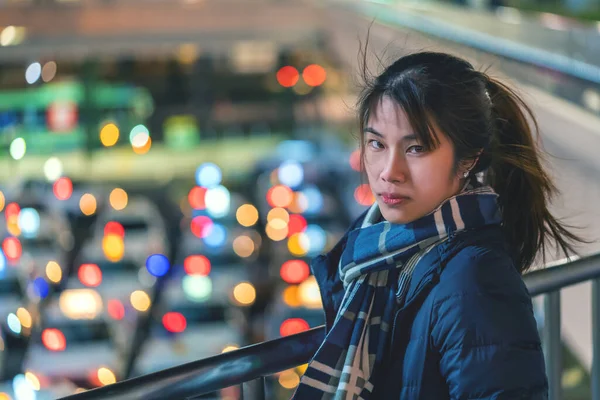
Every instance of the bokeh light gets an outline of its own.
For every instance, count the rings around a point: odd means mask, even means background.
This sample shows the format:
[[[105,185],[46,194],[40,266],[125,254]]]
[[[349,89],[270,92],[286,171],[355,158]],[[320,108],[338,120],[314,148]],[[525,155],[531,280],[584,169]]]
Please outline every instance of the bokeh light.
[[[10,215],[6,222],[6,228],[10,235],[17,237],[21,235],[21,231],[18,222],[18,215]]]
[[[301,185],[303,181],[304,177],[304,172],[303,168],[301,164],[295,161],[288,160],[288,161],[283,162],[277,170],[279,182],[293,189]]]
[[[195,176],[197,185],[209,188],[213,188],[218,186],[221,182],[222,178],[222,172],[220,168],[216,164],[212,163],[204,163],[197,168]]]
[[[283,388],[291,390],[298,386],[300,382],[300,378],[298,374],[293,370],[288,370],[280,373],[278,380],[279,383]]]
[[[302,192],[306,199],[306,207],[305,212],[308,214],[316,214],[320,212],[323,208],[324,202],[323,196],[320,190],[315,186],[311,186],[306,188]]]
[[[288,236],[290,236],[294,234],[303,232],[305,231],[307,226],[307,222],[305,218],[301,215],[297,214],[293,214],[289,216],[288,229]]]
[[[19,307],[16,313],[22,327],[25,328],[31,328],[32,326],[32,317],[28,310],[22,307]]]
[[[129,137],[132,147],[136,147],[141,148],[146,145],[150,138],[150,134],[148,128],[141,124],[132,128],[130,132],[130,137]]]
[[[55,283],[59,283],[62,279],[62,270],[59,264],[55,261],[49,261],[46,266],[45,271],[46,275],[51,282]]]
[[[199,238],[204,238],[208,236],[212,230],[214,223],[209,217],[205,216],[197,216],[192,219],[191,224],[191,232]]]
[[[108,147],[114,146],[117,142],[119,138],[120,131],[116,124],[112,123],[107,123],[101,128],[100,135],[100,139],[103,146]]]
[[[304,233],[308,239],[308,249],[309,255],[316,255],[322,252],[326,246],[327,240],[327,235],[323,228],[316,224],[308,225]]]
[[[353,170],[359,172],[361,171],[361,158],[360,151],[361,150],[357,149],[351,153],[349,160],[350,165]]]
[[[7,317],[7,323],[8,327],[12,332],[16,334],[20,334],[22,329],[21,324],[18,318],[14,313],[10,313]]]
[[[117,235],[111,234],[103,237],[102,246],[105,256],[109,261],[116,262],[122,259],[124,252],[124,243],[123,238]]]
[[[300,75],[297,69],[292,66],[284,66],[278,70],[276,74],[276,78],[279,84],[284,87],[292,87],[298,82]]]
[[[149,273],[154,276],[159,277],[164,276],[168,272],[170,267],[170,263],[168,259],[165,255],[161,254],[153,254],[148,257],[146,261],[146,267]]]
[[[140,312],[144,312],[148,310],[151,304],[150,296],[144,291],[140,290],[135,290],[130,296],[130,301],[133,308]]]
[[[1,277],[6,268],[7,261],[3,251],[0,251],[0,275]]]
[[[370,188],[368,184],[361,184],[355,189],[354,196],[355,200],[361,205],[365,206],[369,206],[374,203],[375,199]]]
[[[289,206],[293,200],[293,192],[288,186],[282,185],[277,185],[270,188],[267,193],[266,197],[268,204],[272,207],[282,207],[284,208]]]
[[[270,210],[267,216],[268,225],[272,226],[274,229],[279,230],[285,229],[288,225],[290,217],[289,213],[285,209],[281,208],[275,208]]]
[[[185,272],[189,275],[195,275],[206,276],[210,273],[211,269],[211,265],[210,260],[206,257],[202,255],[190,255],[184,259],[184,268]]]
[[[247,306],[253,304],[256,298],[256,291],[253,285],[247,282],[242,282],[235,286],[233,293],[234,298],[237,303],[241,305]]]
[[[116,210],[123,210],[127,206],[128,202],[128,196],[126,191],[120,188],[116,188],[111,191],[109,197],[109,201],[112,207]]]
[[[251,204],[243,204],[237,209],[236,214],[236,218],[239,224],[245,227],[249,227],[255,225],[259,218],[259,214],[257,208]]]
[[[107,311],[108,313],[111,317],[112,318],[116,320],[121,320],[124,318],[125,314],[125,310],[124,306],[119,299],[112,299],[108,301],[107,307]]]
[[[254,252],[255,248],[255,244],[253,240],[248,236],[244,235],[240,235],[234,239],[232,246],[234,251],[239,257],[246,258],[251,256]]]
[[[29,383],[35,391],[39,391],[41,387],[40,382],[37,376],[28,370],[25,374],[25,377]],[[1,400],[1,396],[0,399]]]
[[[87,263],[81,265],[78,271],[78,277],[81,283],[87,286],[92,287],[96,287],[100,285],[102,281],[102,273],[98,265],[94,264]]]
[[[187,325],[186,319],[181,313],[177,312],[168,312],[163,315],[162,321],[163,325],[167,331],[174,333],[179,333],[184,331]]]
[[[4,209],[5,203],[5,197],[3,192],[1,190],[0,193],[0,212]]]
[[[287,336],[299,333],[308,330],[310,327],[307,321],[300,318],[292,318],[284,320],[280,327],[280,336]]]
[[[116,235],[122,238],[126,237],[125,236],[125,232],[124,228],[122,224],[116,221],[110,221],[105,224],[104,231],[103,231],[105,236],[110,235]]]
[[[291,285],[287,287],[286,287],[282,295],[285,304],[291,307],[299,307],[302,305],[299,297],[298,290],[298,286],[296,285]]]
[[[97,207],[97,203],[96,199],[93,195],[89,193],[84,193],[80,199],[79,205],[81,211],[84,215],[89,216],[93,215],[96,211]]]
[[[205,200],[206,194],[208,189],[204,187],[198,186],[194,186],[188,194],[188,202],[192,208],[198,210],[202,210],[206,208],[206,204]]]
[[[97,376],[99,382],[103,385],[108,385],[112,384],[116,382],[116,377],[114,373],[109,369],[105,367],[102,367],[98,369]]]
[[[314,276],[311,276],[299,285],[298,292],[299,297],[302,303],[305,307],[317,309],[322,307],[322,302],[320,293],[318,285]]]
[[[288,235],[288,226],[286,225],[282,228],[281,229],[275,228],[270,222],[266,227],[265,232],[269,238],[270,239],[274,241],[281,241],[285,239]]]
[[[41,77],[42,75],[42,80],[45,82],[50,82],[56,76],[57,70],[57,66],[56,62],[52,61],[48,61],[50,62],[46,62],[42,68]]]
[[[310,270],[308,265],[305,261],[299,260],[289,260],[284,262],[281,268],[280,273],[283,280],[287,283],[293,284],[297,284],[302,282],[308,278],[310,274]]]
[[[36,296],[40,298],[46,298],[48,295],[50,290],[49,285],[44,278],[40,277],[39,277],[34,280],[32,284],[33,286],[33,290]]]
[[[134,146],[131,146],[135,154],[141,155],[145,154],[149,152],[152,146],[152,140],[149,136],[143,146],[138,147]]]
[[[61,177],[54,182],[53,187],[53,192],[57,199],[62,200],[68,200],[71,196],[73,192],[73,186],[72,182],[69,178],[65,177]]]
[[[3,240],[2,246],[2,250],[8,261],[12,263],[16,262],[20,258],[22,254],[22,248],[21,243],[18,238],[12,237],[8,237]]]
[[[317,64],[311,64],[304,68],[302,75],[303,79],[307,85],[314,87],[322,85],[325,81],[327,76],[326,71],[323,67]]]
[[[223,225],[214,223],[212,226],[208,234],[202,239],[207,246],[215,248],[223,246],[225,244],[227,237],[227,230]]]
[[[17,374],[19,375],[14,376],[12,383],[13,389],[15,396],[16,400],[36,400],[37,395],[33,387],[29,382],[26,377],[22,374]]]
[[[18,217],[19,214],[21,210],[20,206],[16,203],[12,202],[6,206],[5,213],[5,215],[7,219],[11,218],[13,216]]]
[[[9,148],[9,152],[12,158],[16,160],[20,160],[21,159],[25,156],[26,152],[26,143],[24,139],[19,137],[14,139],[11,143]]]
[[[43,170],[44,174],[46,178],[49,182],[53,182],[62,176],[63,172],[63,166],[62,162],[59,158],[55,157],[51,157],[44,163]]]
[[[40,226],[40,218],[39,214],[37,210],[33,208],[23,208],[19,214],[18,218],[18,222],[19,228],[24,236],[29,238],[34,237],[38,233]]]
[[[210,296],[212,292],[212,282],[210,278],[206,276],[198,275],[185,275],[182,280],[182,286],[184,293],[189,300],[196,302],[202,302],[207,300]]]
[[[230,193],[228,189],[221,185],[210,189],[206,193],[205,199],[206,205],[206,209],[212,217],[216,218],[220,218],[225,216],[229,214],[230,208],[230,203],[231,197]]]
[[[40,63],[38,62],[34,62],[28,66],[25,72],[25,78],[28,84],[33,84],[38,81],[41,76],[42,71],[42,67]]]
[[[304,256],[309,252],[310,248],[310,243],[308,235],[302,232],[300,233],[296,233],[290,236],[288,240],[288,249],[292,255],[297,256]]]

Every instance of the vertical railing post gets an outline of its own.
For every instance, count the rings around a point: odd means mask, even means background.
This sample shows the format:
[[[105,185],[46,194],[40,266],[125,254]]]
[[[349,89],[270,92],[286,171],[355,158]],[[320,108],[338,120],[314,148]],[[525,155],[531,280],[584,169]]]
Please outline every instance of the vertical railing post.
[[[591,400],[600,400],[600,278],[592,280],[592,336],[593,354],[592,361],[591,384]]]
[[[265,400],[265,377],[261,377],[251,381],[245,382],[242,386],[242,400]]]
[[[562,396],[562,354],[561,331],[561,322],[560,291],[547,293],[544,297],[544,318],[543,339],[546,364],[546,372],[548,377],[549,389],[549,400],[561,400]]]

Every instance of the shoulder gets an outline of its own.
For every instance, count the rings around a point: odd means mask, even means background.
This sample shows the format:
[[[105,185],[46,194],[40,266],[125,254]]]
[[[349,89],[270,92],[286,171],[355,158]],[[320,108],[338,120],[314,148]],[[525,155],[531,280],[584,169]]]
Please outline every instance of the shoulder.
[[[441,301],[450,296],[469,294],[487,294],[494,293],[515,296],[524,301],[529,301],[529,296],[521,275],[517,268],[501,233],[501,228],[484,231],[465,232],[449,242],[443,251],[447,253],[446,258],[442,253],[443,268],[440,274],[438,288],[436,295],[436,301]]]

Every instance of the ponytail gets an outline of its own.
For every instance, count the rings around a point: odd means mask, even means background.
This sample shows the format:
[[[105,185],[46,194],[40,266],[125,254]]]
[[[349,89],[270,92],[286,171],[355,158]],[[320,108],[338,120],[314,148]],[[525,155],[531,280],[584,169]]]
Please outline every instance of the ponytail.
[[[487,156],[485,149],[482,155],[484,163],[489,165],[487,172],[488,182],[499,195],[499,204],[503,214],[503,226],[508,241],[515,251],[516,264],[522,273],[531,267],[540,251],[544,263],[548,242],[554,242],[557,249],[567,256],[571,253],[576,253],[573,242],[586,242],[570,231],[570,227],[565,225],[550,213],[549,206],[550,200],[559,192],[540,162],[541,154],[536,142],[539,134],[538,125],[532,111],[512,89],[495,79],[483,74],[489,99],[492,104],[492,138]],[[533,131],[527,120],[532,121]]]

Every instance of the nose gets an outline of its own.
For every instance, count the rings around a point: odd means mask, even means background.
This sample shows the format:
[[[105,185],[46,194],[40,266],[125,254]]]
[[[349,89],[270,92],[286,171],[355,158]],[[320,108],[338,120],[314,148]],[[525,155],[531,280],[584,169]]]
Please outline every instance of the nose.
[[[394,152],[390,152],[388,156],[383,169],[381,172],[380,176],[383,181],[390,183],[402,183],[406,182],[407,171],[407,167],[405,159],[401,156],[399,156]]]

